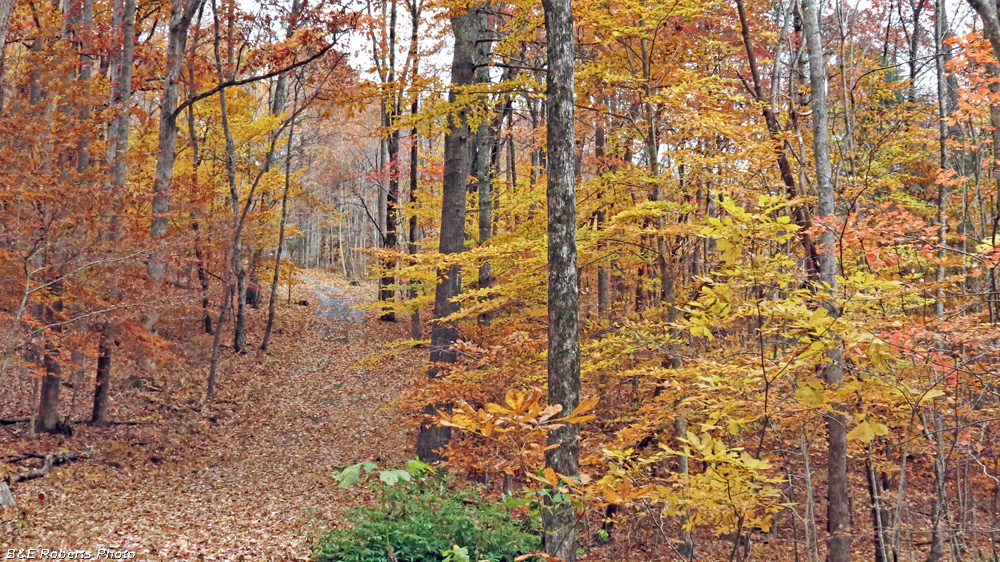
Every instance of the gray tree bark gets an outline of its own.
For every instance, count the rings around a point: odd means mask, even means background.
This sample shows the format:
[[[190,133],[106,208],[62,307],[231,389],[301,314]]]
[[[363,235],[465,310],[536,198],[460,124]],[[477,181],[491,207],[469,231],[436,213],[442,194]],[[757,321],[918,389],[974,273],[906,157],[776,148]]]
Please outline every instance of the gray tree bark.
[[[468,186],[468,179],[472,172],[475,137],[470,130],[467,109],[463,108],[448,118],[448,131],[444,140],[444,169],[441,224],[439,250],[442,254],[453,254],[465,251],[466,194]],[[432,326],[429,377],[436,377],[440,373],[434,363],[454,363],[458,355],[452,346],[458,338],[457,322],[451,321],[445,322],[439,321],[459,311],[459,304],[453,300],[461,291],[461,266],[455,265],[439,271],[435,293],[434,317],[437,321]],[[477,45],[486,27],[486,14],[481,5],[471,7],[467,12],[452,15],[451,20],[455,42],[451,74],[450,102],[454,103],[464,87],[474,83],[476,64],[485,62]],[[436,461],[442,458],[434,452],[450,442],[451,428],[437,426],[430,422],[425,422],[417,438],[417,455],[425,461]],[[449,405],[429,405],[426,412],[430,414]]]
[[[449,131],[445,137],[445,150],[442,213],[439,251],[443,254],[452,254],[465,251],[466,192],[468,187],[468,179],[472,172],[475,138],[469,129],[467,109],[463,108],[449,118]],[[478,52],[476,48],[485,24],[485,14],[480,7],[472,7],[468,12],[451,17],[455,41],[451,78],[453,87],[449,95],[449,101],[454,102],[464,86],[474,84]],[[459,304],[452,299],[461,292],[461,267],[456,265],[438,272],[438,281],[435,293],[434,318],[441,319],[458,312]],[[451,347],[458,337],[456,322],[436,322],[433,327],[430,360],[434,362],[454,362],[457,356]]]
[[[109,187],[111,214],[105,226],[107,238],[113,242],[121,238],[119,209],[127,177],[127,155],[129,144],[128,138],[131,101],[135,37],[136,0],[118,0],[113,5],[115,26],[120,28],[121,47],[114,50],[110,64],[113,81],[110,96],[110,104],[118,109],[108,128],[107,160],[111,169]],[[109,320],[101,324],[92,413],[90,423],[97,426],[105,425],[115,345],[114,337],[115,325]]]
[[[574,56],[573,17],[570,0],[543,0],[547,38],[547,166],[548,172],[547,195],[548,217],[548,402],[553,405],[559,404],[566,415],[577,407],[580,399],[579,305],[576,238],[576,196],[574,112]],[[575,508],[570,502],[549,503],[543,512],[544,550],[548,555],[571,562],[576,559],[577,537],[577,516]],[[546,452],[546,465],[558,473],[573,478],[579,474],[579,428],[574,424],[565,424],[549,434],[548,443],[557,447]]]
[[[268,349],[273,328],[278,284],[280,272],[280,265],[285,235],[285,229],[287,220],[288,198],[291,185],[290,177],[291,161],[291,154],[294,136],[294,122],[289,125],[290,129],[286,148],[285,171],[285,181],[282,195],[278,242],[275,252],[275,258],[268,305],[268,319],[260,348],[263,352]],[[280,115],[284,110],[287,75],[283,72],[276,81],[274,97],[271,111],[273,115]],[[300,0],[293,0],[288,24],[286,30],[286,38],[290,39],[294,36],[300,5]],[[297,89],[295,92],[292,112],[296,112],[297,98]]]
[[[179,81],[190,24],[202,0],[172,0],[168,34],[164,83],[159,105],[160,113],[160,121],[153,191],[152,210],[153,218],[150,233],[150,239],[157,243],[166,238],[170,205],[170,191],[176,154],[176,143],[178,131],[175,114],[178,106]],[[162,284],[165,274],[165,263],[158,250],[154,249],[148,260],[147,269],[150,278],[156,286]],[[155,315],[151,315],[145,320],[148,328],[155,329]]]
[[[6,37],[9,30],[9,24],[14,4],[14,0],[0,0],[0,56],[2,58],[6,43]]]
[[[838,267],[836,247],[837,242],[832,223],[836,218],[835,196],[830,155],[829,123],[827,99],[827,80],[820,26],[820,8],[818,0],[803,0],[803,30],[808,49],[813,129],[813,148],[817,179],[816,184],[818,198],[817,217],[826,226],[819,238],[819,279],[829,293],[823,304],[833,318],[839,316],[837,281]],[[828,483],[827,496],[828,562],[848,562],[851,558],[850,501],[847,477],[847,431],[841,405],[835,405],[833,409],[825,414],[828,433]],[[843,350],[839,340],[827,353],[828,362],[823,371],[825,382],[832,388],[838,388],[844,380]]]
[[[0,0],[0,115],[2,115],[4,104],[3,80],[5,72],[4,55],[5,53],[6,39],[9,29],[10,18],[13,10],[14,0]]]
[[[268,307],[268,319],[263,339],[260,348],[263,352],[268,349],[273,328],[280,268],[282,249],[284,243],[287,218],[288,200],[291,184],[291,162],[292,146],[294,138],[294,120],[289,126],[289,132],[285,157],[284,184],[281,203],[281,214],[279,226],[279,236],[275,254],[275,258]],[[295,112],[297,103],[297,90],[293,102],[293,113]]]

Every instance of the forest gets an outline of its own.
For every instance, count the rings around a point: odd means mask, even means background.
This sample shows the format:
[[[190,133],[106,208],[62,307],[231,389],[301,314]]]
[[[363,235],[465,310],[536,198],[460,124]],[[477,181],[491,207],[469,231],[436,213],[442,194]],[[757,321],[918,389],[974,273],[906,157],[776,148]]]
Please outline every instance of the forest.
[[[984,0],[0,0],[0,553],[5,559],[310,560],[319,562],[722,561],[1000,561],[1000,180],[1000,2]]]

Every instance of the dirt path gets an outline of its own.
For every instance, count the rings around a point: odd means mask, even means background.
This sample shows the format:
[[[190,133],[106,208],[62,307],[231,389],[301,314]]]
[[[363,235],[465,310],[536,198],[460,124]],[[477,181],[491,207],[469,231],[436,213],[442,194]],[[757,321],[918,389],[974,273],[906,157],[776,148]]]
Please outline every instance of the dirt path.
[[[400,336],[404,326],[384,326],[349,305],[361,290],[311,274],[306,283],[314,300],[311,307],[284,306],[281,312],[273,351],[266,355],[254,352],[241,357],[228,353],[220,371],[221,390],[216,400],[201,414],[190,403],[164,415],[164,422],[154,425],[120,426],[105,430],[82,428],[66,447],[89,442],[98,450],[97,458],[58,469],[49,478],[20,484],[16,489],[20,516],[0,522],[0,548],[118,549],[137,550],[139,560],[275,560],[308,559],[308,537],[352,502],[346,491],[336,489],[330,477],[333,468],[367,460],[383,463],[408,456],[410,439],[397,423],[390,405],[407,380],[398,373],[411,372],[405,356],[380,360],[376,366],[357,365],[358,361],[382,350],[380,344]],[[192,373],[187,385],[202,385],[202,375]],[[262,312],[255,312],[250,325],[260,324]],[[12,530],[12,542],[2,535]]]

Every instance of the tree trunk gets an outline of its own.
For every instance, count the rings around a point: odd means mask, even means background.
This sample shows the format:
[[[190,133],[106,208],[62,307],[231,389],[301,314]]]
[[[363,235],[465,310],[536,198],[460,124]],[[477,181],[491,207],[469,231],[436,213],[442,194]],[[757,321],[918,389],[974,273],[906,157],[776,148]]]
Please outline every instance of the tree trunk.
[[[808,440],[804,432],[803,433],[800,446],[803,458],[804,473],[803,478],[805,490],[805,512],[804,517],[806,558],[808,562],[819,562],[818,547],[818,535],[816,527],[815,512],[815,500],[813,491],[811,466],[810,459],[810,453],[808,449]]]
[[[947,121],[948,117],[948,89],[944,56],[935,57],[938,106],[939,152],[939,164],[942,170],[949,168],[948,133]],[[937,202],[938,220],[938,258],[943,261],[947,256],[946,244],[947,240],[947,209],[949,196],[947,182],[943,181],[938,184],[938,198]],[[943,43],[946,32],[945,25],[946,19],[943,15],[946,9],[944,0],[936,0],[935,15],[935,52],[944,53],[944,47]],[[937,269],[937,280],[939,284],[935,297],[935,313],[937,318],[941,319],[944,315],[944,290],[942,286],[946,275],[946,267],[941,263]]]
[[[43,357],[43,365],[45,372],[41,381],[41,388],[38,406],[38,411],[34,429],[36,433],[57,433],[63,431],[59,411],[59,400],[62,377],[62,372],[59,360],[59,351],[54,345],[47,343],[45,347],[45,353]]]
[[[0,0],[0,58],[2,58],[4,53],[6,42],[6,37],[8,33],[11,14],[12,14],[14,4],[14,0]]]
[[[60,350],[50,338],[44,345],[44,352],[42,360],[44,372],[41,382],[37,416],[35,420],[34,431],[38,433],[47,433],[68,432],[68,427],[63,424],[59,412],[59,401],[62,378],[62,372],[60,360]],[[61,320],[60,314],[64,306],[62,296],[64,287],[62,281],[56,281],[50,289],[54,301],[49,305],[45,305],[41,316],[45,324],[52,326],[51,331],[57,336],[63,331],[58,324]],[[57,269],[54,275],[61,275]]]
[[[221,307],[216,325],[216,331],[214,335],[210,367],[210,371],[208,379],[206,393],[202,402],[203,404],[213,396],[216,384],[216,379],[221,343],[221,337],[225,321],[231,308],[231,299],[234,289],[232,285],[228,285],[225,290]]]
[[[477,186],[478,222],[478,239],[480,247],[487,244],[492,236],[493,218],[493,178],[498,165],[500,154],[500,132],[505,116],[512,108],[512,96],[507,93],[502,105],[498,103],[497,113],[491,121],[484,120],[477,132],[477,144],[474,168]],[[478,277],[479,289],[489,288],[493,281],[491,265],[489,261],[485,261],[479,268]],[[490,81],[488,66],[481,66],[477,71],[477,82],[485,83]],[[478,316],[478,323],[483,326],[489,326],[492,314],[484,313]],[[515,76],[511,68],[506,68],[501,77],[501,83],[509,80]]]
[[[415,210],[417,202],[419,151],[419,143],[418,128],[414,125],[410,131],[409,203]],[[418,36],[421,7],[420,0],[411,0],[410,5],[411,28],[410,53],[412,60],[412,83],[414,83],[419,75],[419,63]],[[419,235],[418,220],[415,212],[409,217],[408,252],[411,256],[415,256],[418,252],[417,240]],[[421,340],[422,333],[419,309],[415,309],[411,314],[410,330],[411,340]],[[415,122],[419,107],[419,94],[414,92],[410,112]],[[407,298],[414,299],[418,297],[416,288],[412,288],[408,291]]]
[[[388,189],[385,196],[385,223],[382,240],[384,250],[395,251],[398,242],[399,188],[399,149],[400,131],[395,126],[400,110],[401,93],[395,83],[395,59],[397,12],[397,0],[391,0],[388,44],[386,50],[388,57],[388,73],[385,77],[392,88],[392,92],[383,96],[384,110],[382,114],[383,125],[388,131],[385,141],[388,160]],[[387,304],[383,306],[380,321],[395,322],[396,318],[392,305],[395,295],[395,279],[391,272],[395,264],[395,260],[389,257],[383,257],[384,272],[379,284],[379,300]]]
[[[288,200],[291,184],[290,176],[291,160],[291,153],[294,136],[294,120],[290,125],[286,151],[285,168],[285,181],[282,195],[281,208],[281,216],[279,226],[279,236],[275,253],[275,257],[268,308],[268,320],[260,349],[265,352],[268,348],[273,327],[282,252],[284,241],[287,218]],[[297,103],[297,90],[293,102],[293,114]]]
[[[820,282],[827,287],[828,295],[823,304],[832,319],[840,316],[837,285],[838,266],[836,249],[836,214],[834,186],[832,180],[827,99],[827,81],[820,27],[820,6],[817,0],[803,0],[803,30],[808,46],[813,127],[813,147],[817,178],[816,183],[818,199],[817,218],[826,226],[819,238]],[[850,500],[847,476],[847,432],[843,405],[835,405],[826,415],[828,435],[827,517],[829,562],[846,562],[851,559]],[[834,332],[835,344],[827,353],[828,362],[823,371],[825,382],[831,388],[840,388],[844,377],[842,344]]]
[[[202,0],[172,0],[166,54],[166,65],[163,89],[160,101],[160,121],[152,206],[153,218],[149,237],[157,244],[166,237],[170,204],[170,191],[176,154],[176,143],[178,130],[175,113],[178,105],[178,86],[189,27],[196,11]],[[147,269],[150,278],[156,286],[162,285],[165,275],[165,262],[158,250],[154,249],[148,260]],[[156,321],[155,313],[150,313],[145,323],[149,329],[154,330]]]
[[[215,0],[212,3],[214,23],[214,49],[217,77],[220,88],[219,95],[222,128],[224,133],[226,158],[225,163],[230,204],[233,217],[233,233],[230,268],[231,278],[235,279],[236,314],[234,321],[233,349],[242,354],[246,351],[245,326],[246,284],[246,270],[244,266],[241,231],[242,219],[241,207],[236,175],[236,154],[234,141],[229,123],[226,90],[220,87],[227,81],[221,57],[220,24]]]
[[[464,107],[448,118],[449,126],[444,141],[444,170],[439,251],[446,255],[465,252],[466,189],[472,168],[474,141],[468,122],[468,110]],[[455,41],[451,77],[452,88],[448,99],[454,104],[464,87],[474,83],[476,63],[484,62],[476,60],[479,53],[476,47],[485,28],[486,15],[480,5],[451,17]],[[452,346],[458,338],[457,322],[436,321],[432,326],[429,377],[437,377],[440,369],[433,363],[454,363],[458,357]],[[437,321],[459,311],[459,304],[452,299],[461,292],[461,267],[453,264],[448,270],[439,270],[435,294],[434,317]],[[441,460],[434,451],[446,445],[450,439],[450,428],[437,426],[430,422],[425,422],[417,438],[417,452],[424,461]],[[448,405],[429,406],[429,413]]]
[[[112,332],[113,328],[106,322],[102,327],[100,334],[93,406],[90,424],[96,426],[104,426],[107,421],[106,417],[110,390],[112,361],[115,343]]]
[[[547,155],[548,171],[547,194],[548,216],[548,402],[552,405],[560,405],[565,415],[574,410],[580,401],[579,297],[578,288],[576,236],[576,198],[574,112],[574,53],[573,18],[570,0],[543,0],[547,38]],[[545,554],[571,562],[576,561],[577,537],[577,514],[572,502],[548,504],[543,511],[544,545]],[[557,473],[573,478],[579,474],[579,427],[574,424],[565,424],[549,433],[548,443],[557,447],[546,452],[546,465]]]
[[[610,310],[610,297],[609,274],[606,261],[602,259],[599,263],[597,271],[598,297],[598,313],[601,318],[606,318]],[[609,171],[605,162],[606,152],[605,124],[603,115],[598,115],[595,130],[595,158],[597,162],[597,172],[599,176]],[[606,210],[603,205],[599,205],[596,215],[596,225],[598,230],[602,229],[606,221]],[[606,251],[607,245],[602,241],[598,246],[601,252]],[[603,200],[603,187],[597,197]]]
[[[782,181],[790,198],[798,197],[798,191],[788,158],[787,141],[780,140],[781,129],[771,101],[774,97],[765,95],[752,43],[744,2],[737,0],[736,4],[741,25],[741,32],[750,68],[753,85],[753,93],[758,102],[765,103],[763,114],[768,131],[774,144],[778,167]],[[799,228],[798,235],[804,250],[806,266],[810,279],[815,280],[819,274],[819,256],[812,238],[812,220],[804,205],[796,205],[793,209],[793,216]]]
[[[883,499],[884,491],[877,476],[872,457],[871,451],[869,449],[865,463],[866,477],[868,485],[870,504],[870,509],[872,518],[875,554],[874,558],[875,562],[889,562],[885,528],[889,526],[889,513],[885,506]]]
[[[471,133],[468,122],[468,111],[463,107],[456,115],[449,116],[449,131],[445,138],[445,151],[441,227],[439,250],[443,255],[465,252],[466,195],[468,179],[472,172],[474,137]],[[451,81],[454,87],[448,98],[454,103],[462,88],[475,82],[476,48],[484,25],[485,16],[480,7],[474,7],[467,12],[451,18],[455,39]],[[440,319],[451,315],[458,311],[460,305],[452,300],[461,292],[461,267],[456,265],[439,272],[435,295],[434,318]],[[451,347],[458,337],[456,322],[435,322],[432,331],[432,346],[429,357],[432,362],[455,362],[457,353]]]

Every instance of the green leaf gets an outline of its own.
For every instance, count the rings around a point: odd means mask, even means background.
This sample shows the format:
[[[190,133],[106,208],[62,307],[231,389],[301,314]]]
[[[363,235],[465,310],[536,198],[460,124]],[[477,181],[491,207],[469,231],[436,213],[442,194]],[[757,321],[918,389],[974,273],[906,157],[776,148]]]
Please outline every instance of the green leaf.
[[[410,471],[398,469],[396,470],[384,470],[379,473],[379,480],[387,485],[392,486],[400,481],[409,482],[411,478]]]
[[[338,487],[343,488],[356,484],[360,481],[360,477],[362,466],[361,462],[347,467],[341,471],[334,473],[334,478],[338,483]]]
[[[412,459],[407,461],[406,465],[408,470],[414,475],[433,474],[435,471],[432,466],[417,459]]]

